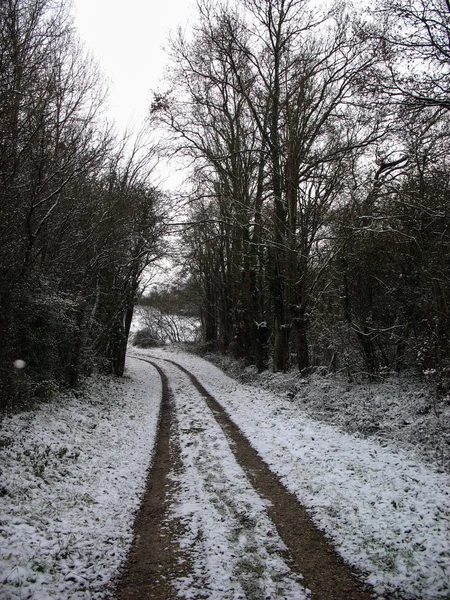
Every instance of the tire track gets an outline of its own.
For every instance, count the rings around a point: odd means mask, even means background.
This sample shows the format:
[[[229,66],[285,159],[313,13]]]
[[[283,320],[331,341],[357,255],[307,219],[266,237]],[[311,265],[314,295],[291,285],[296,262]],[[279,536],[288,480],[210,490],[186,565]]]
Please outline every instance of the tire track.
[[[169,377],[176,404],[176,421],[175,433],[179,441],[182,463],[182,470],[178,479],[179,487],[172,510],[172,515],[181,516],[187,534],[181,536],[180,541],[191,559],[193,568],[190,577],[175,582],[182,597],[207,598],[217,600],[263,600],[280,597],[286,600],[307,600],[307,594],[300,576],[291,569],[291,562],[283,543],[267,513],[267,502],[256,492],[231,450],[229,441],[213,414],[186,374],[166,361],[164,369]]]
[[[163,395],[159,430],[154,458],[149,475],[148,485],[135,526],[135,538],[127,564],[126,570],[118,588],[118,600],[141,600],[145,598],[172,599],[178,595],[171,582],[189,575],[190,565],[174,541],[182,534],[180,523],[167,518],[170,504],[174,494],[168,491],[173,486],[169,474],[174,464],[180,466],[180,449],[175,442],[173,432],[174,422],[173,403],[167,374],[153,361],[169,363],[184,373],[204,400],[230,443],[230,447],[236,459],[259,496],[268,501],[266,510],[287,550],[290,570],[304,577],[302,584],[311,590],[311,600],[368,600],[373,598],[373,591],[360,580],[336,553],[323,534],[314,525],[306,510],[298,502],[294,495],[288,492],[255,451],[215,398],[210,394],[190,371],[175,361],[154,357],[150,360],[138,357],[132,357],[149,363],[158,370],[163,384]]]
[[[238,462],[259,495],[269,501],[268,514],[272,520],[281,538],[286,545],[292,561],[290,568],[304,577],[303,583],[311,592],[311,600],[368,600],[373,598],[373,590],[361,581],[363,575],[358,576],[339,556],[321,531],[316,528],[306,510],[297,500],[280,482],[278,478],[262,460],[238,428],[231,420],[217,400],[212,396],[189,370],[174,361],[166,359],[157,359],[171,363],[187,375],[194,386],[204,399],[228,439],[232,441],[231,448]]]
[[[171,432],[173,425],[173,403],[166,374],[160,367],[151,361],[145,361],[152,365],[158,372],[162,382],[162,396],[158,431],[153,458],[149,471],[146,488],[134,525],[135,533],[131,549],[121,577],[116,588],[116,600],[142,600],[146,599],[175,600],[177,595],[171,584],[172,579],[183,575],[190,566],[181,557],[175,542],[180,532],[177,522],[167,520],[171,496],[170,490],[173,486],[170,480],[170,473],[179,463],[179,450],[171,440]]]

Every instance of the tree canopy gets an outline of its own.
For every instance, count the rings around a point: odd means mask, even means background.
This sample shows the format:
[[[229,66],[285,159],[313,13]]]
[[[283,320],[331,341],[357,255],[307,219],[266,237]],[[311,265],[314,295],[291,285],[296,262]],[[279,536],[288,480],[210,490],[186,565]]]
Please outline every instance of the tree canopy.
[[[305,0],[243,0],[219,4],[201,0],[194,32],[172,39],[171,56],[172,76],[165,94],[160,94],[151,111],[170,135],[172,150],[192,160],[189,226],[184,231],[184,256],[199,290],[205,344],[257,365],[259,369],[285,370],[294,363],[302,372],[318,366],[372,375],[408,367],[436,375],[443,389],[448,389],[449,363],[449,172],[447,155],[448,133],[449,6],[442,0],[380,0],[374,8],[358,11],[342,3],[323,8]]]
[[[44,397],[57,385],[77,383],[80,374],[89,372],[96,364],[117,374],[123,373],[126,341],[142,270],[161,253],[163,223],[160,208],[165,197],[149,181],[151,152],[139,138],[132,146],[125,140],[120,141],[101,117],[104,93],[99,74],[77,40],[65,2],[52,0],[0,0],[0,275],[0,393],[2,406],[8,408],[36,395]]]

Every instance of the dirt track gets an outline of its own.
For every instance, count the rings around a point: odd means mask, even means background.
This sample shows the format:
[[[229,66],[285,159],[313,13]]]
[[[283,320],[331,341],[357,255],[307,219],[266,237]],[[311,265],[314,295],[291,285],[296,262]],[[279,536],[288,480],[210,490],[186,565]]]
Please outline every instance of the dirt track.
[[[164,363],[174,365],[189,377],[191,383],[202,396],[224,432],[237,459],[255,490],[270,503],[268,513],[288,550],[288,560],[291,570],[303,575],[303,583],[311,592],[311,600],[368,600],[373,597],[371,592],[338,556],[323,535],[315,527],[306,511],[284,487],[261,459],[219,404],[190,372],[174,362],[156,359],[149,361],[159,372],[163,385],[163,395],[159,430],[153,462],[149,474],[147,489],[135,525],[135,539],[122,577],[117,586],[117,600],[144,600],[148,598],[167,600],[178,597],[170,582],[176,578],[189,573],[189,560],[177,546],[176,541],[181,526],[175,519],[166,519],[170,502],[176,491],[169,475],[178,466],[179,452],[173,432],[173,405],[169,380],[165,372]]]

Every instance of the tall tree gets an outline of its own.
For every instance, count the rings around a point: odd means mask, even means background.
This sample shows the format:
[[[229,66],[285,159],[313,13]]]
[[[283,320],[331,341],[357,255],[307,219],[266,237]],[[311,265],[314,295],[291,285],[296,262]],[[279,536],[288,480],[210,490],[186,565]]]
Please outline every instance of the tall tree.
[[[373,81],[375,86],[386,91],[391,102],[400,103],[410,111],[419,111],[423,109],[450,109],[449,95],[450,91],[450,4],[445,0],[380,0],[364,19],[363,35],[375,38],[381,43],[380,48],[385,59],[385,68],[378,72]]]
[[[310,266],[320,258],[326,260],[320,238],[325,230],[327,214],[339,194],[339,180],[343,178],[347,162],[354,160],[354,154],[374,139],[376,127],[362,122],[355,101],[358,86],[365,70],[374,60],[374,54],[355,43],[348,20],[342,10],[317,18],[304,1],[254,2],[249,0],[241,3],[237,9],[226,7],[214,9],[210,3],[201,3],[200,21],[193,43],[179,41],[175,56],[183,68],[177,71],[178,78],[184,77],[186,97],[194,111],[183,111],[184,119],[181,123],[171,110],[166,122],[186,139],[190,136],[190,144],[209,165],[210,178],[217,182],[215,196],[220,207],[220,216],[236,223],[245,235],[241,246],[236,245],[236,256],[248,257],[247,248],[258,248],[255,264],[262,265],[266,257],[265,274],[270,301],[258,304],[269,308],[268,319],[272,332],[274,370],[285,370],[289,364],[290,342],[293,336],[298,366],[301,370],[309,368],[307,332],[311,293],[315,287],[320,268],[311,275]],[[243,318],[243,324],[250,333],[250,319]],[[252,282],[252,269],[248,268],[248,280]],[[254,322],[264,322],[260,311],[258,317]],[[262,213],[269,219],[262,223]]]
[[[123,369],[123,350],[127,332],[126,313],[133,302],[142,268],[156,251],[159,194],[148,182],[148,170],[136,153],[125,163],[122,151],[117,149],[111,132],[101,121],[99,112],[104,96],[101,79],[75,38],[70,15],[63,0],[0,0],[0,334],[3,343],[0,352],[0,395],[2,406],[9,406],[36,393],[48,394],[57,384],[76,384],[80,372],[86,371],[90,364],[107,360],[113,371],[120,375]],[[12,366],[18,357],[27,363],[26,369],[19,372]],[[119,328],[121,344],[112,342]],[[117,326],[121,314],[121,328]]]

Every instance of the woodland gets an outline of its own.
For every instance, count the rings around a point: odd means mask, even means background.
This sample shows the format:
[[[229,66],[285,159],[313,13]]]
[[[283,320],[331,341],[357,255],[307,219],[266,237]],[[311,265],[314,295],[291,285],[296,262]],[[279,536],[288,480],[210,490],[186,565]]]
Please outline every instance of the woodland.
[[[317,4],[306,0],[238,0],[226,3],[198,0],[196,22],[190,31],[172,36],[168,58],[169,72],[162,91],[154,94],[145,128],[139,136],[119,138],[102,116],[104,91],[98,73],[78,40],[63,0],[0,0],[0,395],[2,408],[17,407],[32,395],[44,398],[60,385],[76,386],[79,378],[96,368],[122,375],[133,308],[141,296],[141,279],[148,266],[168,254],[182,269],[179,297],[201,316],[203,348],[231,355],[262,370],[285,371],[293,366],[305,374],[318,369],[374,378],[408,369],[429,379],[440,396],[448,395],[450,384],[450,247],[449,214],[450,4],[445,0],[381,0],[367,9],[360,3]],[[182,191],[172,198],[153,184],[151,165],[158,154],[182,162],[190,172]]]
[[[76,386],[80,376],[88,374],[96,367],[119,375],[123,373],[127,338],[141,275],[145,267],[162,253],[163,195],[149,180],[154,149],[148,146],[144,132],[132,139],[126,135],[120,139],[102,115],[105,91],[98,70],[78,41],[66,2],[49,0],[0,0],[0,340],[0,403],[3,409],[16,408],[31,398],[45,399],[60,385]]]

